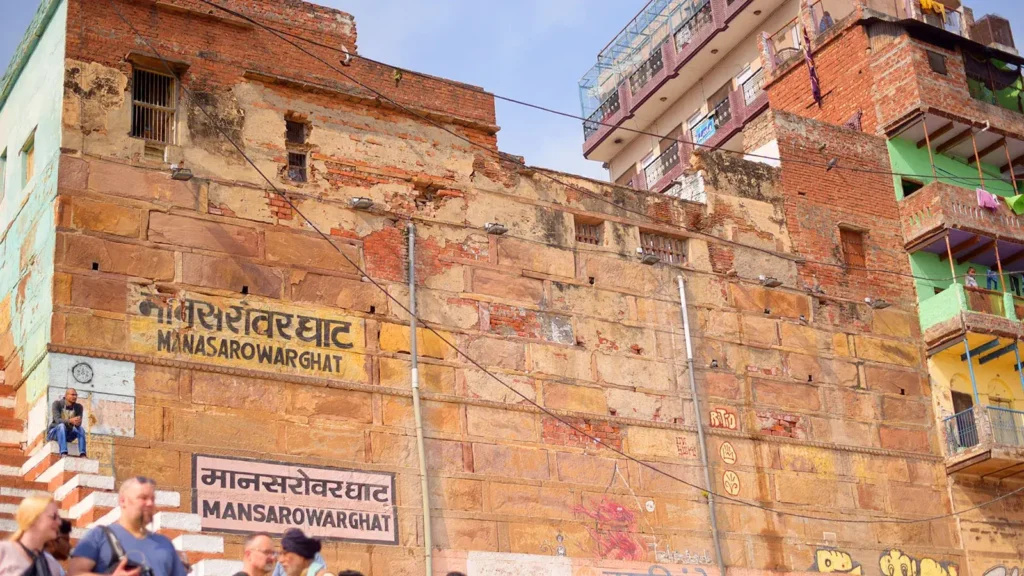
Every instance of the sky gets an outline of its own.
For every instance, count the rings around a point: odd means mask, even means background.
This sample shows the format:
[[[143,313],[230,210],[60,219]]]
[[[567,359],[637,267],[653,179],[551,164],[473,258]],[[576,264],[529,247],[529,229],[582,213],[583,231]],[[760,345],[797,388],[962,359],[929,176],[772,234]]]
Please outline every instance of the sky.
[[[645,4],[644,0],[357,0],[315,0],[352,14],[356,18],[359,53],[395,66],[484,87],[487,91],[579,115],[580,109],[577,82],[596,61],[596,55]],[[599,163],[588,161],[582,157],[583,132],[581,122],[498,101],[499,146],[504,152],[524,156],[528,164],[604,179],[608,176]],[[38,5],[38,0],[0,0],[0,63],[8,63]],[[1011,19],[1016,42],[1024,49],[1024,18],[1017,16],[1021,0],[967,0],[976,17],[995,12]]]

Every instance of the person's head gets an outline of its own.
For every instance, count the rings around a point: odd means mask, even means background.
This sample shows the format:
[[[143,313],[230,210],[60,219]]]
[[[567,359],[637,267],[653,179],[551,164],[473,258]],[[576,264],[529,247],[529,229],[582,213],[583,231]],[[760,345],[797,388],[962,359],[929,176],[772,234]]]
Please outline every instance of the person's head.
[[[966,274],[973,275],[976,273],[976,269],[973,267],[969,267]]]
[[[142,527],[150,523],[155,513],[155,480],[143,477],[133,477],[122,483],[119,492],[119,505],[123,519],[136,526]]]
[[[65,393],[65,400],[68,404],[72,404],[76,402],[78,397],[77,389],[72,388],[68,388]]]
[[[270,573],[273,571],[277,555],[273,542],[269,535],[262,533],[249,535],[245,542],[242,561],[246,572],[250,574],[257,573]]]
[[[61,520],[57,506],[50,495],[36,495],[24,498],[17,509],[16,515],[17,529],[10,537],[10,541],[18,541],[27,540],[33,546],[41,547],[46,543],[56,538],[61,524]]]
[[[281,542],[282,553],[280,554],[279,561],[288,576],[300,576],[306,571],[321,548],[320,540],[307,537],[301,530],[293,528],[286,531]]]
[[[57,538],[47,543],[44,549],[60,562],[66,560],[70,557],[71,547],[70,536],[72,528],[71,523],[67,520],[62,520],[60,524],[59,530]]]
[[[337,576],[365,576],[361,572],[354,570],[345,570],[338,573]],[[449,575],[450,576],[451,572]]]

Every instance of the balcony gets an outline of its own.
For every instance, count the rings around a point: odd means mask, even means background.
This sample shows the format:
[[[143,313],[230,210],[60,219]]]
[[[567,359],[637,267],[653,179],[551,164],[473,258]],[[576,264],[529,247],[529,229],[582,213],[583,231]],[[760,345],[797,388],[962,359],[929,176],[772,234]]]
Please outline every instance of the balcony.
[[[728,96],[716,104],[708,115],[703,118],[692,131],[692,141],[697,144],[713,148],[721,147],[731,138],[742,131],[743,127],[768,107],[767,93],[763,92],[763,70],[758,72],[737,89],[730,92]]]
[[[945,418],[941,424],[945,436],[947,473],[965,473],[995,479],[1002,479],[1018,473],[1024,470],[1024,412],[998,406],[976,406]]]
[[[591,160],[609,161],[637,136],[633,133],[615,130],[625,122],[644,128],[656,120],[734,47],[746,39],[753,42],[751,36],[762,22],[787,0],[653,0],[599,55],[597,64],[579,83],[584,122],[584,155]],[[605,103],[613,94],[618,96],[619,110],[610,114]],[[600,126],[595,122],[602,122],[612,126]]]
[[[601,124],[613,122],[611,121],[622,109],[619,90],[618,89],[609,95],[602,102],[600,106],[588,117],[588,121],[584,123],[584,132],[586,139],[601,131],[608,129]]]
[[[919,318],[925,342],[929,349],[938,349],[949,343],[965,337],[969,333],[980,335],[1003,337],[1016,337],[1020,327],[1020,322],[1017,316],[1018,303],[1024,304],[1009,293],[964,286],[960,283],[954,283],[939,293],[919,303]]]
[[[967,240],[971,234],[992,237],[1024,245],[1024,217],[1015,214],[1002,203],[997,210],[979,207],[975,190],[970,190],[942,182],[931,182],[900,202],[899,207],[905,245],[909,248],[918,246],[945,230],[954,229],[958,231],[957,238],[950,238],[954,245],[960,240]],[[937,254],[946,250],[942,244],[934,248]]]

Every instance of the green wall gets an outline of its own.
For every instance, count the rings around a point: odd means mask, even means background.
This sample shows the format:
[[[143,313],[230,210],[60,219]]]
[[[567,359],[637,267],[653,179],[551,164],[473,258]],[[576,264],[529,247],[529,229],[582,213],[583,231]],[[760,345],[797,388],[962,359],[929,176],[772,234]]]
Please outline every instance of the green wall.
[[[894,138],[887,141],[893,172],[898,173],[919,175],[925,185],[932,180],[932,171],[927,148],[918,148],[915,142],[901,138]],[[939,181],[967,189],[973,190],[980,186],[977,167],[944,155],[934,154],[934,158]],[[1002,196],[1014,196],[1012,184],[1002,180],[997,167],[982,163],[985,180],[985,189],[994,194]],[[898,199],[903,200],[904,194],[900,176],[894,176],[894,184]]]

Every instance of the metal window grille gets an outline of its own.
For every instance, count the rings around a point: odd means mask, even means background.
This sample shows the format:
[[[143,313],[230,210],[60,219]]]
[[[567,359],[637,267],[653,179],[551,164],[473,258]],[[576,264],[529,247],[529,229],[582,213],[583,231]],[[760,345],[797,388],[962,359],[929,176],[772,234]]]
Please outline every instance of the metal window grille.
[[[681,264],[685,259],[686,252],[685,245],[685,240],[647,232],[640,232],[641,246],[644,254],[652,254],[657,256],[665,263]]]
[[[292,181],[299,182],[307,182],[307,155],[303,153],[288,152],[288,176]]]
[[[575,224],[576,234],[576,241],[579,243],[594,245],[601,245],[601,223],[585,223],[577,221]]]
[[[699,171],[691,175],[684,174],[663,193],[666,195],[681,199],[681,200],[705,204],[707,200],[704,184],[703,173]]]
[[[174,134],[176,103],[176,90],[174,77],[139,69],[133,71],[132,100],[132,119],[131,136],[158,144],[173,144]]]
[[[926,50],[930,69],[935,72],[944,75],[948,75],[946,61],[946,57],[939,53],[928,50]]]
[[[286,120],[286,139],[288,143],[299,144],[306,144],[306,125],[301,122]]]

